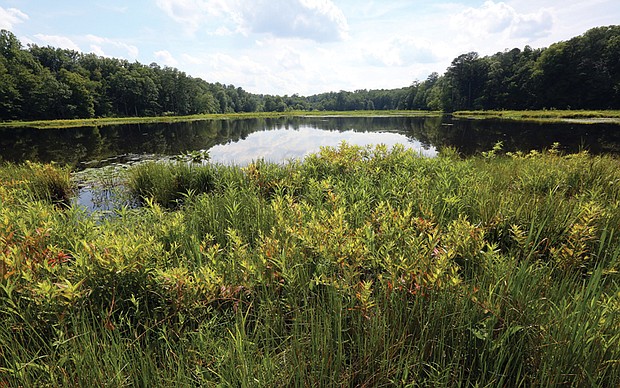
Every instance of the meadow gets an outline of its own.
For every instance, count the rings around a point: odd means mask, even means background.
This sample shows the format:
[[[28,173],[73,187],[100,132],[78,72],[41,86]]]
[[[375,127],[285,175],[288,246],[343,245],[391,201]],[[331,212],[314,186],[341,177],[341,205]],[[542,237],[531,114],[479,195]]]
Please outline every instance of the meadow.
[[[133,166],[116,179],[126,200],[140,206],[122,206],[110,214],[89,213],[72,203],[75,188],[69,170],[56,165],[4,164],[0,170],[0,386],[231,386],[238,387],[305,386],[403,386],[415,387],[554,386],[615,386],[620,379],[620,163],[615,157],[560,153],[557,148],[526,153],[504,153],[499,145],[475,157],[462,158],[454,149],[443,149],[437,158],[425,158],[401,147],[358,147],[345,144],[284,165],[258,161],[243,167],[191,162],[146,162]]]

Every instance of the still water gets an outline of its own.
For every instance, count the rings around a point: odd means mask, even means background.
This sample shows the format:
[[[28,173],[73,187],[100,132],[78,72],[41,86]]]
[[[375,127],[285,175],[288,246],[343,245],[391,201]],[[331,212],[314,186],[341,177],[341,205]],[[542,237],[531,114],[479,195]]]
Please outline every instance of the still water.
[[[168,124],[142,124],[62,129],[0,128],[0,160],[19,162],[28,160],[72,165],[76,170],[146,159],[156,159],[196,150],[208,150],[212,161],[230,164],[244,164],[257,159],[279,162],[317,152],[321,146],[336,146],[343,141],[359,145],[383,143],[389,146],[399,143],[432,157],[443,147],[453,146],[466,156],[491,149],[496,142],[502,141],[506,151],[542,150],[558,142],[564,152],[575,152],[584,149],[594,154],[603,153],[620,154],[620,124],[543,124],[501,121],[457,120],[446,116],[432,118],[414,117],[292,117],[273,119],[210,120]]]

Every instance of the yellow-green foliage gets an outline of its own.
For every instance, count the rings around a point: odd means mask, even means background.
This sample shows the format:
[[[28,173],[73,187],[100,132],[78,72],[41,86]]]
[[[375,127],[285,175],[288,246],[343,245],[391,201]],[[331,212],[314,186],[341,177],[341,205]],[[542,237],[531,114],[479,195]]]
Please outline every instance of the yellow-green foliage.
[[[4,192],[8,189],[15,189],[22,190],[22,198],[27,195],[36,200],[42,200],[61,205],[68,205],[74,191],[69,170],[65,168],[59,168],[58,166],[41,164],[31,162],[27,162],[21,166],[11,165],[4,165],[0,174],[0,181]],[[5,197],[6,193],[1,195]]]
[[[122,376],[125,384],[234,385],[381,385],[484,386],[614,385],[620,377],[620,325],[617,283],[620,260],[620,164],[615,158],[560,154],[555,150],[502,156],[500,146],[480,157],[460,160],[452,151],[437,158],[424,158],[401,148],[342,146],[324,149],[306,160],[281,166],[258,161],[244,168],[151,163],[131,169],[133,192],[142,197],[142,208],[122,208],[105,219],[71,207],[59,208],[42,187],[48,187],[47,178],[63,177],[64,171],[49,165],[4,166],[0,173],[0,385],[99,385],[119,383],[108,376]],[[99,356],[87,351],[106,343]]]
[[[516,120],[544,122],[577,120],[581,123],[614,122],[616,123],[620,121],[620,111],[614,110],[600,110],[596,111],[586,110],[553,110],[513,111],[509,110],[495,111],[460,111],[452,113],[456,117],[480,119],[501,119]]]

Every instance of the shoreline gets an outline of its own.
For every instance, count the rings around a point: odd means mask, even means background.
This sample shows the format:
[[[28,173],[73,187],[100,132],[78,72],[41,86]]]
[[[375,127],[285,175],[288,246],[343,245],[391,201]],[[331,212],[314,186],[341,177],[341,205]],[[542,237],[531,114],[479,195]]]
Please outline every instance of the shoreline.
[[[241,119],[264,118],[273,118],[303,116],[314,117],[363,117],[370,116],[374,117],[383,116],[426,117],[437,117],[443,115],[443,112],[433,111],[419,111],[395,110],[377,111],[299,111],[277,112],[220,113],[216,114],[206,114],[186,116],[168,116],[134,117],[100,118],[56,120],[16,121],[12,121],[0,122],[0,128],[26,128],[49,129],[57,129],[81,127],[91,127],[113,125],[186,122],[212,120]]]
[[[620,124],[620,111],[616,110],[526,110],[522,111],[506,110],[504,111],[458,111],[452,113],[453,118],[460,119],[485,120],[490,119],[498,120],[521,121],[545,123],[558,123],[595,124]]]

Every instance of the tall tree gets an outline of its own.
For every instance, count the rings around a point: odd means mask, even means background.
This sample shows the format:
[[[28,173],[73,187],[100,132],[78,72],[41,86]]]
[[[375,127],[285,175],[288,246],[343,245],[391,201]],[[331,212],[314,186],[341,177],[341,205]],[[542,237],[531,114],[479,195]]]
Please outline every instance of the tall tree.
[[[449,86],[447,95],[444,96],[444,108],[450,111],[455,110],[472,109],[481,108],[481,103],[479,100],[482,96],[488,72],[488,66],[485,60],[480,59],[478,53],[474,52],[470,52],[462,55],[453,60],[445,75]]]

